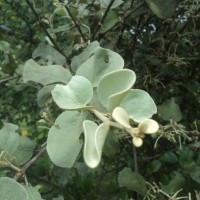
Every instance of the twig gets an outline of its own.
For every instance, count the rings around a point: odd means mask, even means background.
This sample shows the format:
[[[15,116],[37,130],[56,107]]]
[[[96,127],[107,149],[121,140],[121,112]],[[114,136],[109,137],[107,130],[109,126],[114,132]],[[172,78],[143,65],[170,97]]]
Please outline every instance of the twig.
[[[36,18],[40,26],[43,31],[48,37],[54,46],[57,51],[59,51],[66,59],[66,56],[61,49],[60,49],[55,41],[50,34],[46,29],[39,16],[32,4],[31,4],[29,0],[26,0],[26,2],[32,11]]]
[[[106,9],[105,12],[95,28],[90,39],[92,41],[95,37],[97,33],[101,27],[103,23],[106,18],[108,13],[112,6],[115,0],[111,0]]]
[[[13,76],[6,78],[2,80],[0,80],[0,84],[7,82],[11,80],[13,80],[19,78],[19,76]]]
[[[81,29],[79,24],[77,23],[70,10],[66,4],[64,4],[64,6],[68,13],[74,23],[75,26],[79,32],[81,36],[85,43],[86,41],[87,43],[87,40],[84,35]],[[63,3],[63,1],[61,0],[58,1],[61,3]]]
[[[135,146],[133,144],[133,150],[134,164],[134,171],[138,173],[139,173],[138,164],[137,155],[137,151]]]
[[[46,150],[46,147],[43,147],[35,156],[22,167],[20,172],[17,172],[13,179],[16,180],[16,181],[24,175],[25,175],[27,169],[40,158],[40,155],[41,157]]]

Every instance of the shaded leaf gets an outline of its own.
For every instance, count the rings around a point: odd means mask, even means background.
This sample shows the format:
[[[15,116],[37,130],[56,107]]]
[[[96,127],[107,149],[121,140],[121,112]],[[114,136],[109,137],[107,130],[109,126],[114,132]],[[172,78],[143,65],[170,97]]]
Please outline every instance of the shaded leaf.
[[[92,98],[93,94],[93,88],[90,82],[85,77],[79,76],[73,76],[68,85],[59,85],[59,84],[53,89],[51,93],[54,100],[59,107],[63,109],[68,109],[68,110],[85,108]]]
[[[55,87],[57,85],[53,84],[52,85],[48,85],[43,87],[38,91],[37,96],[37,103],[39,107],[44,107],[46,102],[51,96],[51,92]]]
[[[148,93],[142,90],[136,89],[131,89],[124,98],[120,104],[120,107],[124,108],[128,114],[130,118],[137,122],[141,122],[145,120],[146,119],[151,118],[153,114],[154,114],[158,111],[157,110],[156,106],[153,100]]]
[[[199,184],[200,184],[200,166],[194,163],[192,163],[188,168],[190,176],[193,180]]]
[[[7,160],[8,160],[12,163],[19,165],[21,165],[28,161],[31,157],[34,149],[36,145],[36,142],[30,140],[29,138],[21,136],[20,137],[18,133],[16,133],[16,130],[18,130],[18,126],[12,124],[6,123],[2,129],[0,131],[0,150],[1,152],[4,151],[4,154],[3,154]]]
[[[164,102],[159,106],[158,107],[158,113],[161,117],[164,120],[168,121],[172,120],[176,122],[178,122],[182,119],[182,115],[178,104],[176,103],[175,102],[174,98],[171,98],[171,99]]]
[[[15,132],[18,130],[18,126],[9,123],[5,123],[3,128],[0,131],[0,149],[1,153],[3,151],[5,152],[5,156],[9,159],[13,159],[14,157],[15,151],[17,150],[18,146],[18,139],[19,135]]]
[[[147,3],[152,12],[158,17],[162,19],[165,19],[170,18],[174,15],[176,7],[177,1],[175,0],[164,0],[166,1],[160,0],[146,0]]]
[[[169,185],[162,185],[162,190],[168,194],[173,194],[182,188],[183,188],[183,187],[185,183],[185,178],[178,172],[174,172],[173,177],[168,184]]]
[[[111,7],[111,9],[113,9],[119,6],[123,3],[125,2],[121,0],[115,0]],[[101,7],[103,8],[107,8],[111,0],[101,0]]]
[[[118,177],[118,182],[120,187],[125,187],[129,190],[135,191],[136,192],[143,196],[145,196],[147,192],[147,189],[145,185],[145,179],[139,174],[135,172],[133,172],[130,168],[126,168],[119,172]]]
[[[31,59],[25,63],[25,65],[23,73],[23,78],[24,82],[32,81],[38,83],[45,85],[53,83],[59,82],[67,84],[71,78],[72,76],[68,69],[66,69],[63,67],[59,65],[54,65],[42,66],[38,64],[38,63]]]
[[[34,141],[33,141],[26,137],[20,136],[19,135],[18,142],[18,147],[14,154],[16,161],[18,165],[22,165],[26,162],[32,157],[33,151],[37,143]]]
[[[79,139],[80,135],[83,131],[82,124],[86,117],[86,113],[80,113],[76,111],[66,111],[59,115],[54,124],[51,128],[48,135],[47,142],[47,151],[49,155],[50,158],[54,164],[59,166],[62,167],[68,167],[68,168],[72,167],[81,149],[82,144],[81,143]]]
[[[135,73],[132,71],[127,69],[123,69],[121,70],[115,71],[108,74],[101,78],[101,79],[98,85],[97,90],[98,97],[103,106],[107,108],[110,112],[111,111],[116,107],[119,106],[120,103],[124,97],[131,88],[135,82],[136,78]]]
[[[121,69],[124,67],[124,61],[122,57],[118,54],[110,50],[97,47],[99,48],[96,48],[93,56],[92,56],[81,65],[78,69],[76,73],[78,75],[80,75],[86,77],[91,82],[94,87],[96,87],[99,81],[104,75],[116,70]]]

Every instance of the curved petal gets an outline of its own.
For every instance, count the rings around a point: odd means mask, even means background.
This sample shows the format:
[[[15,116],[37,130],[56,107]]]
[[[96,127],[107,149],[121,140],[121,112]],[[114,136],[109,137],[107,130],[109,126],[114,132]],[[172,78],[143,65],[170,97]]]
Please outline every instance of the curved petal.
[[[109,126],[105,123],[104,123],[99,126],[95,123],[91,121],[87,120],[86,119],[83,123],[84,134],[85,138],[84,149],[84,159],[87,166],[91,168],[94,168],[98,166],[101,160],[102,151],[103,147],[107,134],[109,130]]]
[[[139,127],[140,132],[148,134],[152,134],[157,132],[159,128],[159,126],[157,122],[155,120],[151,119],[147,119],[145,120],[139,124],[138,129]]]
[[[120,107],[117,107],[113,110],[112,115],[113,119],[124,127],[130,129],[132,128],[129,123],[129,117],[127,113],[124,109]]]

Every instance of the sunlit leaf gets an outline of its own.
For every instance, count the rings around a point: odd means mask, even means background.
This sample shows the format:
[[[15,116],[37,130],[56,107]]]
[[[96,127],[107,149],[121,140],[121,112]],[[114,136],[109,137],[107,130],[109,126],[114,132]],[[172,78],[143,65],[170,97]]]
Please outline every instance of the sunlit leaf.
[[[128,114],[130,118],[137,122],[140,122],[148,118],[153,117],[151,116],[157,112],[157,109],[155,104],[153,100],[148,93],[142,90],[136,89],[131,89],[121,102],[120,107],[124,108]]]
[[[66,111],[59,115],[54,124],[51,128],[48,135],[47,142],[47,151],[53,163],[61,167],[66,167],[71,168],[73,165],[81,149],[82,144],[81,143],[79,139],[81,133],[82,133],[83,129],[82,127],[82,123],[85,119],[86,115],[86,113],[80,113],[76,111]]]
[[[113,119],[124,127],[126,128],[130,128],[130,129],[132,128],[129,123],[129,117],[127,113],[124,109],[120,107],[116,107],[113,111],[112,114]]]
[[[147,189],[145,185],[145,179],[139,174],[135,172],[133,172],[130,168],[126,168],[119,172],[118,177],[118,182],[120,187],[124,187],[128,189],[136,192],[143,196],[145,196],[147,192]]]
[[[177,1],[175,0],[164,0],[166,1],[160,0],[146,0],[147,3],[152,12],[158,17],[162,19],[165,19],[170,18],[174,15],[176,7]]]
[[[98,166],[101,160],[101,156],[103,147],[107,134],[109,130],[109,126],[105,123],[103,123],[99,126],[95,123],[92,121],[86,120],[83,122],[84,134],[85,138],[84,149],[84,158],[85,162],[90,168],[94,168]]]
[[[88,59],[90,58],[95,51],[97,47],[98,48],[99,47],[99,43],[96,41],[95,41],[91,43],[83,50],[83,52],[77,56],[74,56],[71,63],[72,70],[75,71]]]
[[[103,106],[107,108],[110,112],[111,111],[116,107],[119,106],[120,103],[124,97],[131,88],[135,82],[136,78],[135,73],[132,71],[127,69],[123,69],[121,70],[115,71],[108,74],[103,77],[100,81],[97,88],[98,97]]]
[[[56,87],[51,91],[54,100],[59,107],[63,109],[67,109],[69,110],[76,109],[85,108],[92,98],[93,94],[93,88],[90,82],[85,77],[79,76],[73,76],[73,77],[68,84],[69,85],[56,85]]]
[[[72,76],[68,69],[66,69],[60,65],[54,65],[42,66],[38,64],[38,63],[31,59],[25,63],[25,65],[23,73],[23,78],[24,82],[32,81],[38,83],[45,85],[58,82],[67,84],[71,78]]]
[[[78,75],[84,76],[90,80],[93,86],[96,87],[99,81],[104,75],[109,73],[110,72],[115,71],[124,67],[124,61],[122,57],[118,54],[110,50],[102,48],[98,47],[100,48],[96,48],[93,56],[92,56],[81,65],[78,69],[76,73]]]

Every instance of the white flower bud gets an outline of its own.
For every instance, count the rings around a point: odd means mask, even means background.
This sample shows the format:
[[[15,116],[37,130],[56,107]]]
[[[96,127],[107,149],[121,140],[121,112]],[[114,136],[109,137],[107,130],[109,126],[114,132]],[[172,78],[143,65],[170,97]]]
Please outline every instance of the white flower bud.
[[[154,120],[150,119],[147,119],[145,120],[138,125],[139,131],[140,129],[140,132],[148,134],[152,134],[157,132],[159,128],[159,127],[158,123]]]
[[[141,147],[143,143],[143,140],[141,138],[137,137],[133,137],[133,138],[132,142],[135,147]]]

